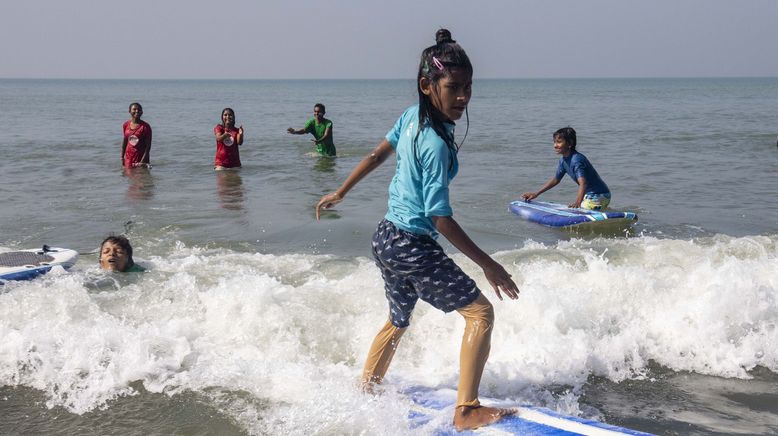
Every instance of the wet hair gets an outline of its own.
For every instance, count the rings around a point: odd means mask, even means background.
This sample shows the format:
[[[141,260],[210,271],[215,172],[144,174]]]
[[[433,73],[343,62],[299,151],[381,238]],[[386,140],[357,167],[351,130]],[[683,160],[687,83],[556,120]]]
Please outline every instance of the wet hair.
[[[234,119],[235,117],[235,113],[233,109],[229,107],[225,107],[221,112],[222,117],[224,113],[224,112],[229,111],[232,113]],[[225,125],[223,119],[222,122],[222,126],[224,127]]]
[[[317,103],[314,105],[314,109],[318,108],[316,107],[320,108],[322,114],[323,116],[326,112],[326,110],[325,105],[324,105],[321,103]]]
[[[472,77],[473,67],[464,49],[453,39],[449,30],[442,28],[437,31],[435,36],[436,44],[424,49],[421,55],[417,78],[417,90],[419,98],[419,129],[414,140],[414,156],[416,152],[416,141],[423,126],[427,124],[445,141],[448,147],[452,152],[452,156],[456,156],[461,144],[456,144],[453,137],[444,126],[448,120],[434,105],[430,97],[424,94],[421,88],[420,81],[424,77],[432,82],[433,86],[437,86],[438,81],[449,75],[452,68],[465,69]],[[469,130],[469,115],[466,108],[467,126],[464,138]]]
[[[128,238],[122,235],[117,236],[115,235],[110,235],[103,240],[100,245],[99,253],[98,258],[100,259],[102,256],[102,248],[108,241],[120,247],[127,253],[128,257],[128,267],[132,266],[134,263],[132,256],[133,250]]]
[[[136,102],[133,102],[129,105],[128,110],[130,110],[133,106],[137,105],[142,112],[143,110],[142,105],[140,103]]]
[[[564,140],[567,145],[569,145],[572,151],[576,151],[576,131],[570,126],[558,129],[553,135],[554,140],[558,137]]]

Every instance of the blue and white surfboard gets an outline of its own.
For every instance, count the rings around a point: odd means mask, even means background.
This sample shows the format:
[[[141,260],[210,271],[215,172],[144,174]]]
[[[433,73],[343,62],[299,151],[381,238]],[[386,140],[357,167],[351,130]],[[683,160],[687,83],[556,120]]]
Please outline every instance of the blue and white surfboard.
[[[75,250],[62,248],[50,247],[45,245],[41,248],[6,252],[0,253],[0,283],[10,280],[29,280],[49,272],[52,268],[59,267],[66,269],[70,268],[77,262],[79,255]]]
[[[449,389],[436,390],[422,387],[412,387],[402,392],[412,400],[412,406],[409,416],[411,428],[430,431],[436,435],[494,435],[563,436],[578,435],[601,436],[621,436],[625,435],[642,436],[650,436],[652,434],[624,428],[592,420],[563,415],[546,408],[530,406],[507,406],[502,402],[492,405],[488,399],[482,399],[482,404],[498,407],[517,409],[517,413],[506,417],[495,423],[475,430],[460,432],[456,431],[448,418],[442,426],[435,417],[440,415],[440,410],[449,409],[452,417],[457,392]]]
[[[638,217],[636,213],[632,212],[610,211],[598,211],[576,208],[569,208],[561,204],[533,200],[529,201],[520,200],[511,202],[509,208],[511,212],[529,221],[552,227],[569,227],[592,223],[621,223],[630,225],[637,221]]]

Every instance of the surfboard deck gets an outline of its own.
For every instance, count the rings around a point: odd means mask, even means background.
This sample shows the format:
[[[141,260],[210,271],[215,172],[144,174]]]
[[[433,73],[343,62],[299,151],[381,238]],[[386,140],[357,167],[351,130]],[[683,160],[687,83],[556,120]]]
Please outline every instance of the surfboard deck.
[[[442,426],[438,418],[440,410],[447,409],[453,411],[456,400],[456,391],[449,389],[435,390],[419,386],[409,388],[402,392],[413,401],[409,417],[411,429],[430,430],[436,435],[510,435],[564,436],[573,435],[608,436],[630,435],[637,436],[650,436],[652,434],[624,428],[596,421],[560,414],[546,408],[524,405],[505,405],[503,401],[496,404],[488,399],[481,398],[482,405],[517,409],[517,414],[506,417],[491,425],[468,431],[457,432],[451,423],[451,419],[449,415]]]
[[[53,268],[58,266],[67,269],[73,266],[77,261],[79,256],[77,251],[65,248],[51,247],[45,245],[41,248],[12,251],[0,253],[0,282],[11,280],[30,280],[34,278],[47,273]]]
[[[621,223],[627,225],[634,224],[638,219],[637,214],[633,212],[611,211],[598,211],[576,208],[570,208],[561,204],[534,200],[530,201],[519,200],[509,203],[509,210],[518,216],[532,222],[551,227],[570,227],[588,224],[601,223]]]

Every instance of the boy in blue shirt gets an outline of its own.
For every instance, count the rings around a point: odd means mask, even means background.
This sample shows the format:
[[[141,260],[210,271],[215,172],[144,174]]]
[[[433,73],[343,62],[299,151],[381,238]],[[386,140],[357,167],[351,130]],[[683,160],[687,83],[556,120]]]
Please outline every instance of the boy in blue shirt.
[[[555,152],[561,155],[556,173],[551,179],[536,192],[526,192],[521,195],[526,202],[536,198],[541,194],[557,185],[567,173],[579,186],[575,202],[568,204],[569,208],[581,208],[593,210],[603,210],[609,205],[611,194],[608,187],[600,177],[587,158],[582,154],[576,151],[576,131],[570,127],[558,129],[553,135]]]

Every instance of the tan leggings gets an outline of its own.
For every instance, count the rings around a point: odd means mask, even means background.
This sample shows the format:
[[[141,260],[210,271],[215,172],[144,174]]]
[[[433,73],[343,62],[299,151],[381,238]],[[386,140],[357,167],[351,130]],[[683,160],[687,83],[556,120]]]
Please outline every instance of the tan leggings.
[[[479,406],[478,391],[483,370],[489,354],[494,313],[492,305],[481,293],[475,302],[456,310],[465,318],[466,324],[460,351],[460,374],[457,399],[457,406]],[[399,328],[395,326],[388,320],[376,336],[369,351],[365,365],[362,378],[362,383],[380,383],[385,375],[393,357],[400,339],[407,328]]]

